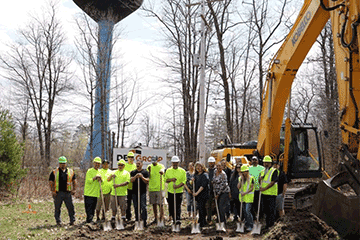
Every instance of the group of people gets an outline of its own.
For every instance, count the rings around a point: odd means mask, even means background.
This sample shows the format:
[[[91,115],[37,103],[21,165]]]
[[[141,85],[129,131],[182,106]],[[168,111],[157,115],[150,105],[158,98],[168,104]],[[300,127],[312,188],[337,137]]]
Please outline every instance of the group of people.
[[[218,212],[218,217],[220,222],[225,224],[232,213],[234,221],[245,220],[245,230],[251,231],[258,212],[260,216],[266,215],[266,228],[273,226],[278,216],[284,216],[284,208],[283,203],[288,181],[285,173],[280,170],[280,162],[272,160],[271,156],[265,156],[263,160],[263,166],[259,164],[259,160],[256,156],[252,156],[250,164],[242,164],[241,158],[237,159],[233,170],[227,167],[225,159],[217,163],[213,157],[208,158],[208,166],[207,170],[201,163],[189,163],[187,174],[187,210],[190,217],[198,209],[200,227],[204,227],[208,224],[212,224],[212,216]],[[197,208],[195,211],[192,196],[198,196],[201,192],[201,197],[194,198],[197,203]],[[242,219],[240,219],[240,207],[242,206]],[[193,183],[194,180],[195,190],[191,186]],[[214,204],[218,209],[215,213]],[[261,195],[261,200],[259,203],[260,193]]]
[[[263,166],[259,165],[259,159],[253,155],[250,165],[242,164],[241,159],[237,161],[233,170],[227,167],[225,160],[216,163],[215,158],[211,157],[208,160],[208,169],[201,162],[191,163],[187,172],[179,166],[180,158],[174,155],[171,160],[171,167],[167,169],[158,161],[157,157],[152,157],[152,163],[144,170],[143,163],[140,159],[134,163],[134,152],[128,152],[126,161],[122,159],[118,161],[118,170],[109,170],[109,162],[98,157],[93,158],[93,167],[87,170],[84,189],[84,198],[86,217],[86,223],[92,223],[96,214],[97,221],[105,220],[105,212],[112,208],[112,220],[114,222],[120,207],[120,216],[124,223],[131,221],[131,203],[133,203],[135,214],[135,218],[137,222],[143,221],[143,226],[147,227],[147,192],[149,192],[149,201],[153,208],[154,220],[151,224],[163,222],[164,218],[164,207],[163,209],[165,183],[167,183],[167,199],[169,215],[174,225],[181,224],[181,206],[185,188],[187,203],[187,209],[190,218],[198,215],[200,228],[212,223],[213,215],[218,215],[218,221],[226,223],[232,213],[234,221],[239,220],[240,206],[243,206],[242,212],[244,217],[246,230],[251,231],[253,227],[255,217],[259,206],[262,213],[266,215],[266,228],[270,227],[275,223],[277,211],[280,216],[284,215],[283,200],[287,183],[286,175],[280,169],[280,164],[269,156],[265,156],[263,160]],[[55,207],[55,219],[57,224],[61,225],[60,211],[62,202],[64,202],[68,210],[71,226],[75,221],[75,213],[72,198],[76,190],[76,176],[72,169],[66,167],[67,160],[63,155],[59,160],[59,167],[51,172],[49,179]],[[257,204],[261,193],[261,203]],[[218,208],[215,212],[214,204]]]

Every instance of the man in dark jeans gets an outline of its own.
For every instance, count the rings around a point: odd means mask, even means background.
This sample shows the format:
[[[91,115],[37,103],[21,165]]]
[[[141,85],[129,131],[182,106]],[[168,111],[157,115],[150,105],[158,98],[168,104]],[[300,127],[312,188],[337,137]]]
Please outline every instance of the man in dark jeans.
[[[133,182],[132,195],[132,199],[134,204],[135,212],[135,217],[136,221],[140,222],[140,219],[138,219],[139,214],[138,213],[139,209],[138,208],[138,201],[139,197],[138,193],[140,192],[140,207],[141,219],[144,223],[144,227],[146,227],[147,216],[146,203],[146,199],[147,185],[149,182],[149,173],[146,169],[142,169],[144,163],[140,160],[136,160],[136,170],[134,170],[130,173],[131,179],[132,184]]]
[[[60,216],[61,212],[61,208],[62,202],[65,202],[68,212],[70,220],[70,225],[73,225],[75,221],[75,212],[73,203],[72,199],[72,195],[74,195],[76,190],[76,177],[74,171],[66,166],[67,162],[66,157],[62,156],[59,159],[59,167],[54,170],[50,173],[49,181],[50,187],[54,201],[55,209],[55,219],[58,226],[62,225]]]

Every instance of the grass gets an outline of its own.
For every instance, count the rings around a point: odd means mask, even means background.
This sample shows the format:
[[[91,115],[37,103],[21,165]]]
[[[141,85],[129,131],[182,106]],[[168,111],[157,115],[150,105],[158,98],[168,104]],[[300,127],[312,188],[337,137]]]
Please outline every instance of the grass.
[[[53,202],[45,202],[31,203],[31,210],[37,213],[29,213],[29,205],[24,203],[17,203],[15,202],[10,204],[0,205],[0,239],[55,239],[73,230],[75,228],[68,225],[69,221],[68,213],[64,203],[62,204],[61,218],[65,226],[57,228],[54,216],[54,206]],[[79,203],[74,203],[75,207],[76,217],[77,224],[85,221],[85,213],[83,201]]]

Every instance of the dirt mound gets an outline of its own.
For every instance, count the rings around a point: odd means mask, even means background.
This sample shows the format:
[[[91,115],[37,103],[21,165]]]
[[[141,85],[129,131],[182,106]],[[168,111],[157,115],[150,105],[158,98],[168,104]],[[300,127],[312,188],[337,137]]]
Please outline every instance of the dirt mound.
[[[289,240],[312,239],[340,239],[340,237],[336,231],[315,215],[309,212],[305,211],[294,211],[288,213],[285,217],[280,219],[275,225],[266,235],[265,239],[271,239],[284,240],[289,239]]]

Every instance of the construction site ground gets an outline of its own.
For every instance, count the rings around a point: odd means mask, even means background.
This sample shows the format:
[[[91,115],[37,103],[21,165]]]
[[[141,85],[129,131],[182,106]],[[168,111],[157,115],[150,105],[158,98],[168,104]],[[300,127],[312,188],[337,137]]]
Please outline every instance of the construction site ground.
[[[64,223],[61,227],[56,226],[53,211],[53,204],[49,199],[46,201],[38,201],[30,199],[27,203],[11,202],[0,202],[0,239],[150,239],[158,240],[167,239],[209,239],[213,240],[228,239],[316,239],[340,239],[337,233],[330,227],[314,215],[307,211],[287,212],[286,216],[280,219],[276,222],[275,226],[260,235],[252,235],[248,232],[243,234],[235,232],[236,228],[236,222],[229,221],[226,225],[227,233],[217,233],[214,224],[204,228],[201,234],[191,234],[192,219],[187,216],[185,202],[182,207],[182,221],[180,233],[173,233],[171,230],[171,223],[168,218],[164,228],[159,228],[154,225],[149,226],[143,231],[134,231],[134,221],[129,222],[122,231],[114,230],[104,232],[101,223],[97,224],[85,224],[85,213],[82,199],[75,199],[76,220],[77,219],[75,226],[69,226],[68,221],[67,210],[63,204],[61,215]],[[148,206],[148,223],[153,221],[153,216],[152,207]],[[167,207],[165,212],[167,216]]]

